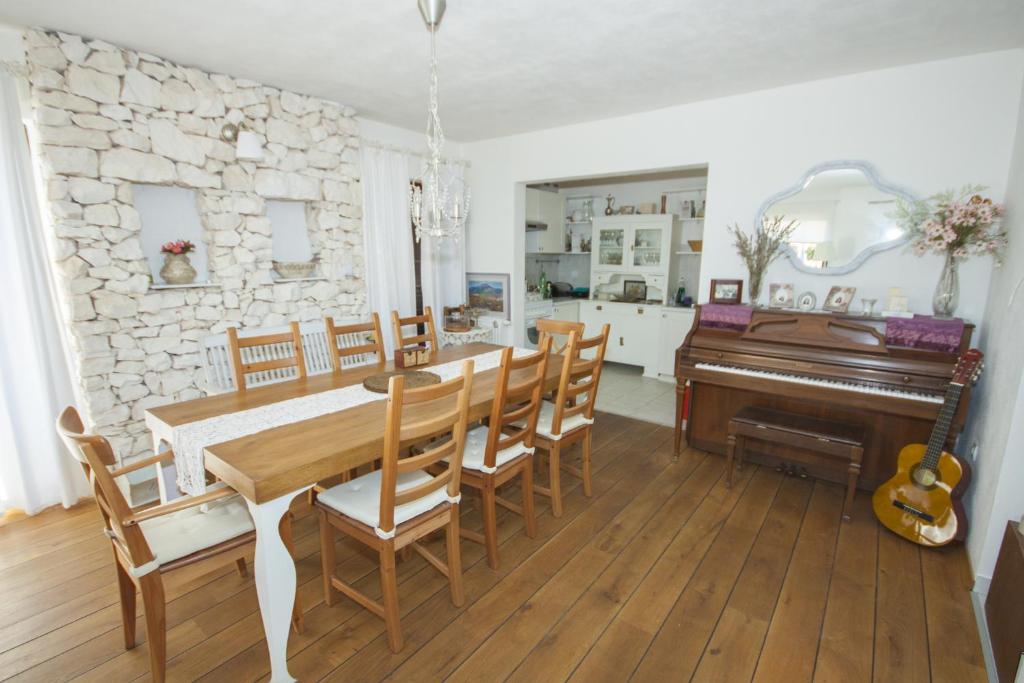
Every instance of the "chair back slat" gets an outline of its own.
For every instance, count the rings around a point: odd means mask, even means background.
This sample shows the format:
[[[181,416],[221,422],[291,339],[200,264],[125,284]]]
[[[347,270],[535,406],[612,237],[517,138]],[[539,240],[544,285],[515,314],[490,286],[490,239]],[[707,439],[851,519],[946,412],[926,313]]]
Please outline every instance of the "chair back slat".
[[[432,353],[439,349],[431,306],[425,306],[423,315],[412,316],[401,318],[396,310],[391,312],[394,341],[397,349],[403,348],[414,345],[426,345]],[[423,325],[424,324],[424,333],[419,333],[418,329],[412,336],[403,336],[402,327]]]
[[[576,331],[578,340],[584,334],[584,323],[578,322],[557,320],[545,318],[541,318],[536,321],[536,327],[539,333],[538,344],[539,348],[546,338],[552,338],[552,345],[556,354],[562,354],[568,345],[568,337],[571,332]],[[565,342],[559,346],[559,340],[554,337],[565,338]]]
[[[86,433],[83,423],[76,409],[70,405],[59,416],[56,423],[56,429],[69,452],[81,465],[88,479],[102,516],[105,530],[112,533],[115,546],[133,566],[141,566],[152,561],[154,556],[138,524],[124,524],[132,511],[121,489],[107,468],[116,465],[114,453],[107,439],[101,436]]]
[[[599,335],[588,339],[579,339],[575,330],[570,332],[563,359],[563,365],[555,400],[555,407],[551,429],[554,434],[560,434],[563,419],[580,414],[588,419],[592,419],[603,361],[610,332],[610,325],[605,323]],[[583,359],[580,354],[587,349],[595,349],[594,358]],[[577,397],[585,393],[585,398],[581,400]]]
[[[368,322],[336,326],[331,316],[325,317],[325,334],[329,349],[331,365],[335,372],[339,372],[344,368],[370,364],[384,364],[386,358],[378,313],[373,312]]]
[[[307,375],[301,331],[298,322],[291,322],[288,332],[276,334],[259,334],[240,337],[236,328],[228,328],[226,334],[236,390],[243,391],[250,385],[262,384],[296,378],[301,378]],[[249,375],[254,375],[254,381],[249,381]]]
[[[496,466],[498,452],[522,443],[524,449],[532,448],[541,404],[548,359],[553,342],[549,336],[542,341],[537,352],[521,358],[513,358],[513,348],[507,348],[502,351],[501,360],[496,381],[495,398],[492,404],[484,455],[484,466],[489,469]]]
[[[418,389],[405,389],[403,375],[391,376],[386,408],[385,431],[381,472],[381,490],[378,526],[384,532],[393,532],[395,507],[413,501],[446,486],[448,498],[453,500],[459,493],[461,466],[473,379],[474,362],[470,359],[463,362],[460,376],[442,383]],[[443,458],[448,458],[448,468],[430,480],[397,493],[397,476],[415,469],[420,470],[441,462]],[[435,447],[409,460],[399,461],[400,450],[411,443],[420,442],[438,436],[447,437],[451,445]]]

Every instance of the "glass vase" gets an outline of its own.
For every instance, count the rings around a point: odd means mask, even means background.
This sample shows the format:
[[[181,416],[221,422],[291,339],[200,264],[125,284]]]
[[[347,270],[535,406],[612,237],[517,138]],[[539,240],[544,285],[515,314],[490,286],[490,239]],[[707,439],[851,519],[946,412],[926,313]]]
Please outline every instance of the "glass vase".
[[[951,252],[947,252],[944,265],[939,277],[933,297],[933,313],[936,318],[952,318],[959,302],[959,287],[958,262]]]
[[[760,306],[758,302],[760,296],[763,278],[763,272],[758,272],[748,271],[748,294],[750,305],[756,308]]]

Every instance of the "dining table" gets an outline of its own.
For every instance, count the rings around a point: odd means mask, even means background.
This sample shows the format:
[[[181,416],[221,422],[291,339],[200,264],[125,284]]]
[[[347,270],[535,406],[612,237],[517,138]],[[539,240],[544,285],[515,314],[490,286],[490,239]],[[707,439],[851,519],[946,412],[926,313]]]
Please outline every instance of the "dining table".
[[[380,398],[314,417],[269,428],[222,442],[203,444],[202,453],[204,470],[237,491],[246,501],[254,522],[256,537],[254,564],[256,590],[270,658],[271,681],[294,681],[287,668],[287,645],[297,582],[295,563],[278,529],[293,500],[319,482],[372,462],[381,456],[385,429],[386,394],[378,394]],[[172,446],[176,428],[203,420],[215,425],[217,418],[356,385],[375,374],[397,370],[390,360],[292,380],[150,408],[146,412],[146,422],[158,444]],[[474,370],[468,421],[479,421],[489,416],[495,395],[498,367]],[[429,363],[413,369],[429,371],[431,367],[468,359],[490,358],[504,347],[486,343],[473,343],[434,350]],[[434,403],[406,405],[402,419],[416,421],[445,408]],[[548,362],[545,380],[545,392],[557,389],[562,362]],[[514,371],[512,381],[521,379],[515,375],[533,370]],[[161,472],[161,481],[166,481],[168,472]]]

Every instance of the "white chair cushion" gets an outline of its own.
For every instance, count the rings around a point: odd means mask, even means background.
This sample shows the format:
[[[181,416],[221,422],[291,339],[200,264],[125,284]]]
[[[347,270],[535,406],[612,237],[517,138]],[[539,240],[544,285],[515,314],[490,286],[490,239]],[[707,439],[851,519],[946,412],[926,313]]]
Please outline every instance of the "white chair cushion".
[[[352,480],[335,486],[317,495],[317,501],[345,515],[373,528],[380,538],[386,539],[394,537],[394,529],[386,531],[379,528],[379,517],[382,470],[377,470]],[[395,506],[394,521],[396,527],[404,522],[428,511],[445,502],[459,503],[460,495],[449,499],[446,487],[442,487],[411,502]],[[397,493],[433,479],[430,475],[421,470],[398,475],[397,482]]]
[[[534,453],[534,448],[527,448],[520,442],[508,448],[498,451],[496,455],[495,467],[486,467],[484,461],[488,432],[488,427],[479,426],[467,432],[462,464],[464,468],[490,473],[494,472],[503,465],[520,456]]]
[[[156,558],[156,562],[161,565],[213,546],[254,530],[254,525],[246,504],[239,494],[208,503],[206,512],[199,506],[191,507],[171,514],[143,521],[139,526]],[[223,487],[223,483],[208,487],[210,492]]]
[[[567,417],[563,417],[561,425],[561,432],[555,435],[552,430],[552,424],[554,419],[555,405],[547,401],[542,401],[537,426],[536,433],[550,440],[559,440],[566,434],[580,427],[594,423],[592,418],[587,418],[581,414],[577,414]]]

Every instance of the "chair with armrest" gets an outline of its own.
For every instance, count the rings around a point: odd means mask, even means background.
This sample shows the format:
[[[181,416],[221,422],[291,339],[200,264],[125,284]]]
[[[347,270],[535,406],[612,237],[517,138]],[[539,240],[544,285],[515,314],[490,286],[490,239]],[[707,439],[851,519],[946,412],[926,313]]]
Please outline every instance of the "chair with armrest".
[[[125,648],[132,649],[136,643],[136,591],[142,592],[152,676],[155,681],[165,680],[166,656],[165,590],[173,585],[180,585],[231,563],[235,563],[241,576],[247,576],[246,562],[255,552],[255,530],[245,502],[234,490],[223,484],[215,484],[207,494],[179,498],[166,504],[144,508],[131,508],[115,481],[116,477],[154,464],[173,460],[173,453],[168,451],[111,471],[116,462],[112,448],[104,437],[86,433],[81,419],[74,407],[66,407],[57,420],[57,431],[73,456],[81,465],[90,483],[103,520],[104,532],[111,540],[120,595]],[[282,537],[291,549],[290,517],[284,514],[281,526]],[[292,622],[297,631],[302,629],[301,610],[297,594]]]

